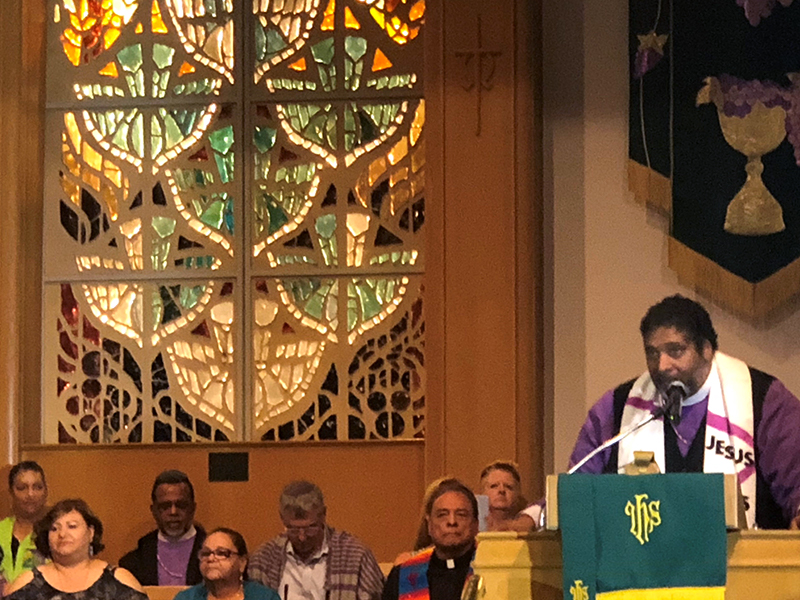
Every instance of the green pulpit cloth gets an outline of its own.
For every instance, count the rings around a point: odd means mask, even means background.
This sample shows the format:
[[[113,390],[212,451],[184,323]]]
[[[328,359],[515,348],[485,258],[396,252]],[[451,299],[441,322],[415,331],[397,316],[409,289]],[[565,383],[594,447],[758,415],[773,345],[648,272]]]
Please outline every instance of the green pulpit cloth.
[[[562,533],[564,590],[564,600],[625,600],[706,599],[723,600],[726,580],[726,528],[724,514],[723,474],[692,473],[631,476],[574,474],[560,476],[558,482],[559,523]]]

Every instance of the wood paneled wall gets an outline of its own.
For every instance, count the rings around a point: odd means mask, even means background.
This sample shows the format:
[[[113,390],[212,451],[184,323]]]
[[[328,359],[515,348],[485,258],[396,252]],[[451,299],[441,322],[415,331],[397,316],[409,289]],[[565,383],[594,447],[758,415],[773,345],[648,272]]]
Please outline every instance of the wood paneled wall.
[[[398,553],[409,547],[415,538],[424,481],[423,442],[381,443],[237,445],[205,446],[188,445],[163,448],[153,445],[137,448],[31,448],[24,451],[24,458],[37,460],[47,472],[51,501],[75,496],[84,498],[97,513],[106,527],[104,559],[114,562],[126,551],[135,547],[138,538],[155,527],[149,511],[152,484],[156,475],[164,469],[177,468],[187,473],[192,481],[198,505],[196,519],[206,527],[227,526],[242,532],[251,549],[282,531],[277,509],[280,490],[292,480],[303,478],[316,482],[325,493],[329,523],[351,532],[370,546],[380,561],[392,561]],[[221,452],[228,450],[249,453],[249,482],[209,482],[208,451]]]
[[[494,458],[514,458],[521,464],[527,496],[536,498],[543,490],[543,408],[541,122],[540,97],[541,0],[436,0],[428,2],[426,19],[427,201],[426,348],[428,423],[426,442],[350,444],[229,445],[250,452],[250,483],[208,483],[206,446],[65,449],[36,446],[39,435],[42,150],[44,1],[5,0],[0,32],[0,315],[0,464],[33,457],[45,465],[54,498],[83,495],[107,523],[107,558],[114,560],[152,526],[147,509],[152,478],[163,468],[181,468],[190,474],[198,491],[198,519],[210,527],[223,523],[245,531],[251,545],[277,532],[276,493],[288,480],[303,476],[316,480],[327,494],[331,522],[362,537],[382,560],[389,560],[412,542],[425,481],[448,472],[476,486],[479,469]],[[478,49],[478,15],[482,49],[498,53],[481,59],[482,78],[468,81],[478,61],[457,53]]]

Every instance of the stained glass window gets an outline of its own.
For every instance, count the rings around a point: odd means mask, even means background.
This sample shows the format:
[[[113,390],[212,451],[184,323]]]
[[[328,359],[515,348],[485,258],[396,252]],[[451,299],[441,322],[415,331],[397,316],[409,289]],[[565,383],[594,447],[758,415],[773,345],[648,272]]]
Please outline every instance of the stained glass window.
[[[425,0],[49,0],[46,154],[43,438],[46,443],[111,443],[258,440],[292,441],[407,438],[424,436],[425,395],[424,336],[425,107],[421,76]]]

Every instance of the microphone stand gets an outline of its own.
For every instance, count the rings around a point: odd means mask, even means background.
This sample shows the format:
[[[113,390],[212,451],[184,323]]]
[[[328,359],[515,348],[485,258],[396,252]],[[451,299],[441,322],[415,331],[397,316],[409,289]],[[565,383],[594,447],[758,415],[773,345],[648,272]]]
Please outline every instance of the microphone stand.
[[[663,417],[668,410],[668,406],[661,406],[646,419],[626,431],[622,431],[593,450],[566,472],[568,475],[574,473],[595,456],[604,450],[618,443],[631,434],[653,421]]]

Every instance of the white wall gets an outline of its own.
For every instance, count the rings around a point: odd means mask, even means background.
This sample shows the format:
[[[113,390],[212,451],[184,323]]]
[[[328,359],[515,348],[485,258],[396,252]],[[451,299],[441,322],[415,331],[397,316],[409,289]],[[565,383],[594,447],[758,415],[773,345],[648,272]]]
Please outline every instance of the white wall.
[[[770,326],[752,326],[677,283],[677,275],[667,267],[666,244],[669,222],[635,203],[627,188],[627,0],[573,0],[544,3],[544,83],[546,240],[546,328],[548,333],[547,366],[548,430],[549,470],[561,471],[565,468],[573,443],[588,408],[605,391],[643,371],[644,362],[638,324],[648,307],[666,295],[679,293],[702,300],[712,316],[722,350],[782,379],[792,391],[800,395],[800,304],[796,303]]]

